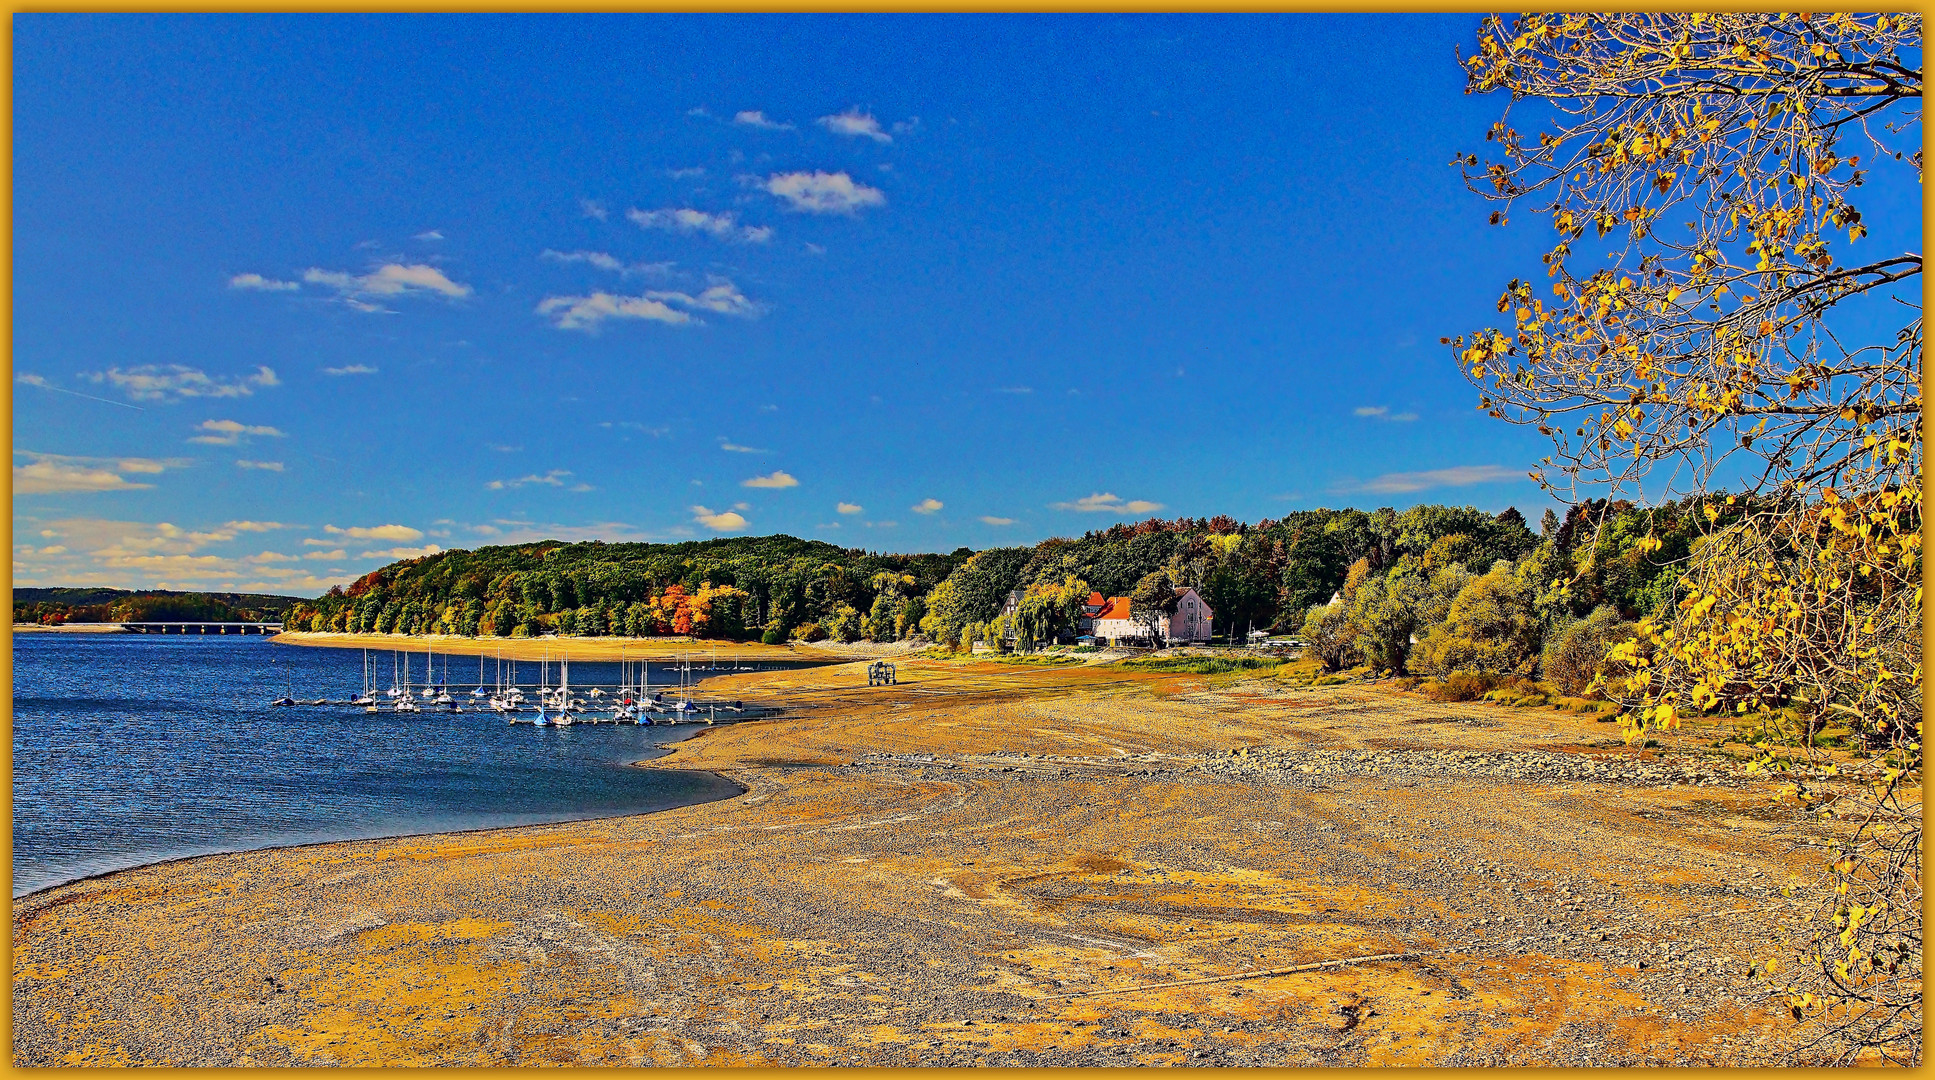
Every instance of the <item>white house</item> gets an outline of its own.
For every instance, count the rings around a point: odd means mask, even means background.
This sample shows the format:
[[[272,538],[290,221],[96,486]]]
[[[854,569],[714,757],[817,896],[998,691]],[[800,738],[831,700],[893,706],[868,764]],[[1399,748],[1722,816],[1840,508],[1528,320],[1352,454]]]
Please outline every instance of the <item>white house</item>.
[[[1161,629],[1167,643],[1207,642],[1210,638],[1213,611],[1192,587],[1179,590],[1176,612],[1165,619]],[[1147,639],[1150,628],[1131,617],[1131,603],[1128,597],[1111,597],[1095,616],[1092,631],[1096,638],[1111,641]]]

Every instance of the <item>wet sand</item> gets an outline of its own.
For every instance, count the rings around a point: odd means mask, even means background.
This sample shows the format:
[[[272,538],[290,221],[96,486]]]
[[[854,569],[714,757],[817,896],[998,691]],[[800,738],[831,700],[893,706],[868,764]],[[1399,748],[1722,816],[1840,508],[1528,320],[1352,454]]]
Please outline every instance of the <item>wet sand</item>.
[[[1272,682],[1130,671],[901,661],[899,686],[867,688],[863,663],[720,678],[706,692],[790,706],[783,719],[715,727],[644,767],[709,768],[748,787],[732,800],[630,818],[215,856],[122,872],[14,902],[14,1063],[465,1065],[780,1064],[1768,1064],[1794,1037],[1746,969],[1772,950],[1780,887],[1811,872],[1813,856],[1780,843],[1768,786],[1693,738],[1637,752],[1591,715],[1446,704],[1355,686],[1289,689]],[[1394,952],[1402,959],[1160,989],[1148,985]]]

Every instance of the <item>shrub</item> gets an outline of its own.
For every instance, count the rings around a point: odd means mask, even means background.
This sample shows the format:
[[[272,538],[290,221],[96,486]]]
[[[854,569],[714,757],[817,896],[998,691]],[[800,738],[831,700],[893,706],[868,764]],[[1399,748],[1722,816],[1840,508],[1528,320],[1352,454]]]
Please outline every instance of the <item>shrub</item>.
[[[1251,657],[1182,656],[1172,657],[1135,658],[1122,661],[1121,666],[1155,671],[1205,674],[1222,674],[1231,672],[1275,668],[1281,661],[1269,658]]]
[[[1390,572],[1363,582],[1348,606],[1348,621],[1359,630],[1356,643],[1364,658],[1379,670],[1402,671],[1418,632],[1444,621],[1453,602],[1474,576],[1456,564],[1428,573],[1406,555]]]
[[[775,627],[765,630],[761,636],[761,642],[768,645],[776,645],[783,644],[787,638],[785,631]]]
[[[1479,699],[1500,685],[1504,680],[1496,674],[1486,672],[1452,671],[1441,680],[1423,684],[1420,688],[1425,695],[1437,701],[1470,701]]]
[[[1302,627],[1301,636],[1310,643],[1309,653],[1320,661],[1326,671],[1334,672],[1352,667],[1363,662],[1357,643],[1357,628],[1350,622],[1346,605],[1340,604],[1327,606],[1321,605],[1311,608]]]
[[[826,634],[843,643],[851,643],[859,640],[863,632],[863,621],[860,612],[851,605],[841,604],[825,621],[822,628]]]
[[[1486,574],[1466,580],[1449,606],[1443,624],[1429,629],[1412,652],[1409,663],[1416,670],[1442,676],[1455,671],[1487,672],[1503,676],[1532,674],[1538,653],[1540,626],[1533,606],[1537,594],[1530,581],[1511,562],[1499,561]]]
[[[806,642],[813,642],[823,640],[828,636],[825,630],[816,622],[808,622],[795,627],[791,635],[793,639]]]
[[[1544,650],[1541,663],[1544,677],[1569,696],[1584,696],[1596,675],[1617,673],[1607,662],[1607,654],[1612,645],[1634,637],[1635,624],[1621,620],[1617,612],[1609,606],[1601,606],[1585,618],[1569,624],[1551,639]]]

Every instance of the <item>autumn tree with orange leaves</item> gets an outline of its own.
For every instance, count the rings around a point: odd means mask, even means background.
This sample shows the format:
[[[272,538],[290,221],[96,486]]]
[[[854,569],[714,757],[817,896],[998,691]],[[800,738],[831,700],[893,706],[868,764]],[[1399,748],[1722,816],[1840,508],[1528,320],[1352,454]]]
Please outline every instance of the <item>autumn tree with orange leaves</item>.
[[[1921,18],[1918,14],[1536,14],[1485,19],[1466,67],[1468,93],[1508,94],[1506,115],[1487,132],[1490,151],[1457,159],[1469,187],[1495,203],[1494,224],[1524,210],[1548,222],[1555,235],[1540,279],[1512,280],[1497,304],[1508,323],[1446,339],[1492,417],[1536,428],[1554,443],[1537,476],[1558,497],[1713,495],[1712,529],[1686,560],[1677,598],[1618,649],[1624,674],[1604,688],[1625,706],[1629,738],[1697,716],[1750,715],[1763,724],[1762,765],[1790,770],[1804,811],[1848,823],[1823,873],[1819,916],[1797,939],[1801,963],[1772,973],[1806,1032],[1799,1059],[1919,1062],[1921,1035],[1920,799],[1921,739],[1921,221],[1870,222],[1863,207],[1883,184],[1918,196],[1921,177]],[[1853,764],[1809,760],[1815,742],[1842,730],[1862,748]]]

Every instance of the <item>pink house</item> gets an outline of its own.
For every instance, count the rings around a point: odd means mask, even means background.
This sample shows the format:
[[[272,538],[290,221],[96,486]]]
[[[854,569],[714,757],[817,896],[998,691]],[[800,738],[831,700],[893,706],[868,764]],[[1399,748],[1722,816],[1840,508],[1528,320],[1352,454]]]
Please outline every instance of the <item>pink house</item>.
[[[1165,620],[1162,632],[1167,643],[1207,642],[1210,638],[1213,611],[1194,589],[1186,587],[1178,591],[1177,610]],[[1126,597],[1110,597],[1094,617],[1093,632],[1095,638],[1112,641],[1147,639],[1149,631],[1146,625],[1131,618],[1131,601]]]

